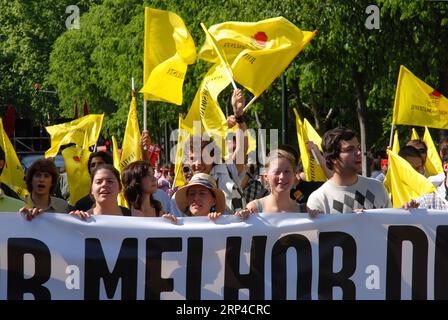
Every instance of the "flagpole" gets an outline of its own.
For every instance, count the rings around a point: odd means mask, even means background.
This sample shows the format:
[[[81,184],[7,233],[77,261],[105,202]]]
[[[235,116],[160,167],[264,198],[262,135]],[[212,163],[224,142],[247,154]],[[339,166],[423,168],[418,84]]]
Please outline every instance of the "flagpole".
[[[318,166],[322,166],[321,165],[314,150],[315,149],[311,149],[311,152],[315,160],[318,165]]]
[[[227,61],[225,57],[221,55],[220,50],[217,43],[216,44],[216,39],[211,35],[207,29],[207,27],[201,22],[200,24],[206,35],[206,37],[209,36],[211,41],[211,44],[216,54],[221,61],[221,62],[224,66],[226,70],[227,75],[229,78],[231,82],[234,89],[234,90],[238,89],[234,80],[229,66]]]
[[[255,102],[258,97],[259,96],[254,96],[246,106],[244,107],[243,112],[244,112]]]
[[[146,99],[144,99],[143,104],[143,130],[147,131],[147,103]]]
[[[230,71],[228,67],[226,65],[226,72],[231,82],[234,89],[234,90],[238,89],[234,80]]]
[[[393,137],[394,129],[394,125],[392,122],[391,126],[391,130],[390,137],[389,147],[392,148]]]

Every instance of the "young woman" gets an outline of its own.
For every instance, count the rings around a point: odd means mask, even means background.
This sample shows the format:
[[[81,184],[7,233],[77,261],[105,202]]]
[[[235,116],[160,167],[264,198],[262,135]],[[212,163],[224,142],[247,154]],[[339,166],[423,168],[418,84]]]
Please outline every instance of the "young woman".
[[[216,182],[211,175],[203,173],[196,173],[190,180],[186,186],[180,188],[175,194],[175,199],[177,207],[180,209],[183,215],[189,217],[208,216],[210,220],[215,220],[225,213],[226,207],[226,202],[224,193],[219,188],[218,190]],[[234,214],[244,220],[248,218],[248,212],[243,212],[239,211]],[[177,218],[170,214],[163,216],[169,219],[174,223],[177,223]]]
[[[179,189],[175,194],[176,204],[185,216],[209,216],[210,219],[214,220],[220,216],[225,210],[225,197],[223,192],[217,188],[215,180],[210,175],[203,173],[198,173],[193,176],[187,185]]]
[[[110,164],[101,164],[94,169],[92,173],[91,193],[95,202],[93,207],[87,211],[76,210],[69,213],[75,215],[84,220],[92,215],[106,215],[127,216],[131,216],[131,210],[120,206],[118,204],[117,198],[122,188],[121,185],[119,172]]]
[[[164,213],[161,203],[153,198],[153,193],[157,192],[157,180],[154,174],[154,170],[147,161],[137,161],[128,165],[122,172],[122,180],[125,198],[131,209],[133,216],[150,217],[161,217]]]
[[[293,185],[295,176],[296,160],[292,154],[284,150],[278,149],[270,152],[265,170],[266,170],[266,179],[271,193],[267,196],[253,201],[249,203],[244,211],[248,211],[251,213],[260,213],[301,212],[305,212],[295,200],[291,199],[290,195],[290,191]]]

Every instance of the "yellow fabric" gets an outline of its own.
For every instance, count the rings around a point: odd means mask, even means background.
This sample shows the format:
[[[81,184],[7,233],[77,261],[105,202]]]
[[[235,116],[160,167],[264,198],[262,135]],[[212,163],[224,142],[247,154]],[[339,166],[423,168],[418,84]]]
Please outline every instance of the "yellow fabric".
[[[189,137],[187,130],[184,129],[183,124],[183,119],[181,114],[179,114],[178,137],[177,149],[176,153],[175,164],[175,177],[173,183],[174,187],[179,187],[184,186],[187,182],[183,174],[183,163],[184,157],[183,150],[185,143]]]
[[[140,143],[141,136],[139,128],[137,112],[137,107],[136,98],[132,97],[124,136],[120,164],[120,171],[129,164],[138,160],[142,160],[141,148]]]
[[[70,195],[70,205],[75,205],[77,201],[90,193],[91,179],[88,167],[88,160],[91,153],[88,147],[87,132],[85,135],[85,144],[83,147],[77,146],[72,146],[64,149],[61,153],[65,163],[68,183],[68,188]]]
[[[258,97],[280,74],[302,49],[309,43],[316,33],[308,31],[302,31],[286,19],[282,17],[277,17],[256,22],[226,22],[209,27],[210,34],[214,37],[218,45],[225,54],[228,61],[231,65],[234,79]],[[199,58],[215,63],[219,62],[211,42],[207,39],[200,51]]]
[[[101,130],[104,114],[91,114],[69,122],[51,126],[45,127],[51,138],[51,146],[45,153],[45,157],[55,157],[58,153],[61,146],[67,144],[73,143],[79,146],[83,146],[85,132],[88,132],[88,142],[89,146],[94,145],[97,141]]]
[[[194,127],[194,121],[200,121],[202,127],[211,137],[212,135],[218,148],[226,153],[224,142],[227,126],[227,121],[218,103],[218,96],[221,91],[229,85],[230,81],[225,72],[225,67],[221,64],[211,67],[202,81],[187,115],[183,123],[184,127],[188,130],[190,135],[197,135],[199,130],[198,126]]]
[[[257,138],[252,135],[252,131],[247,130],[246,133],[247,133],[248,143],[248,148],[246,154],[247,155],[252,152],[255,152],[257,143],[256,139]],[[228,128],[227,131],[228,133],[232,132],[231,133],[235,134],[238,127],[237,125],[236,125],[231,128]]]
[[[311,125],[305,118],[303,124],[296,109],[294,111],[296,118],[296,123],[297,135],[300,152],[301,159],[306,179],[306,181],[326,181],[327,179],[326,175],[322,168],[317,162],[313,155],[309,152],[307,147],[306,142],[311,141],[315,143],[321,151],[321,146],[322,140],[318,133],[314,129]]]
[[[206,42],[210,44],[214,51],[214,53],[218,58],[218,63],[222,64],[231,72],[229,64],[224,51],[221,48],[214,37],[209,32],[206,27],[202,22],[201,26],[206,35]]]
[[[415,199],[424,194],[433,192],[435,189],[434,185],[422,175],[412,168],[412,166],[404,159],[388,149],[389,165],[384,184],[389,193],[391,193],[394,208],[401,208],[403,204],[412,199]]]
[[[196,58],[196,50],[194,42],[185,25],[182,19],[173,12],[149,8],[145,8],[145,25],[144,48],[144,75],[143,80],[144,86],[140,92],[144,94],[144,100],[163,101],[179,105],[182,105],[182,88],[188,64],[194,63]]]
[[[425,164],[425,171],[427,176],[437,175],[438,174],[444,172],[443,169],[442,162],[429,132],[428,127],[425,127],[425,131],[424,133],[423,140],[425,143],[427,147],[427,158]]]
[[[440,128],[444,129],[448,128],[448,99],[411,73],[406,67],[401,66],[396,91],[393,115],[393,124],[411,125],[422,126],[427,126],[433,128]]]
[[[0,177],[0,182],[1,182],[7,185],[17,193],[20,198],[24,199],[29,193],[26,186],[24,176],[24,172],[23,168],[11,143],[3,127],[2,119],[0,117],[0,131],[1,133],[0,146],[3,150],[5,154],[5,165],[3,169],[2,173]]]
[[[419,140],[420,138],[416,130],[414,129],[416,128],[412,128],[411,140]]]
[[[121,179],[121,175],[120,158],[118,151],[118,145],[114,135],[113,137],[112,135],[113,158],[113,166],[119,171],[120,175],[120,179]],[[124,196],[123,192],[124,191],[120,192],[117,198],[118,204],[119,206],[123,206],[124,207],[129,208],[129,206]]]
[[[392,147],[392,151],[397,154],[399,153],[400,149],[398,134],[398,131],[395,131],[394,136],[393,144]]]

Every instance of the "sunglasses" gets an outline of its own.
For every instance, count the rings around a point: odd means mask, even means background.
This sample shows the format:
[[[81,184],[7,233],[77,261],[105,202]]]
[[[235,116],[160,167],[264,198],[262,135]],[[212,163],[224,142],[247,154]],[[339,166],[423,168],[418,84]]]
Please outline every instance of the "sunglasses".
[[[423,148],[421,148],[416,150],[420,151],[418,152],[422,154],[427,154],[427,150]]]
[[[182,170],[183,170],[183,173],[189,173],[191,170],[192,169],[188,166],[184,166]]]

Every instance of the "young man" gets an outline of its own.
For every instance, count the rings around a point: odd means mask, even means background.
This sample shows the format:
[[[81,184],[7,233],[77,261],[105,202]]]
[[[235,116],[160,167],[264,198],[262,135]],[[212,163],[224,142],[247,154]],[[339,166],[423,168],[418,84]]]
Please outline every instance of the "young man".
[[[359,144],[354,132],[351,130],[343,127],[339,127],[326,132],[323,138],[322,146],[327,167],[335,172],[333,176],[318,189],[311,194],[307,202],[308,209],[312,214],[319,213],[349,213],[365,209],[386,208],[392,206],[386,190],[381,182],[371,178],[367,178],[360,175],[362,162],[361,152]]]
[[[421,152],[414,147],[409,145],[406,146],[402,148],[401,148],[398,154],[401,157],[407,161],[414,169],[415,170],[421,174],[424,175],[424,160]]]

